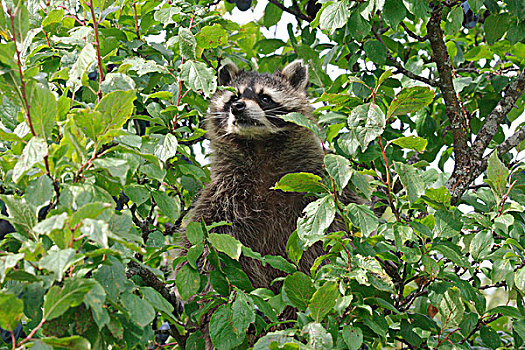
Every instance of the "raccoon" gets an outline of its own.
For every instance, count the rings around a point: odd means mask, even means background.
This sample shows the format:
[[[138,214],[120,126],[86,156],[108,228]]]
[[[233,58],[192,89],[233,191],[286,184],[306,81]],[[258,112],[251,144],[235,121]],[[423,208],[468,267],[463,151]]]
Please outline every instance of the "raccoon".
[[[218,72],[219,85],[232,87],[235,91],[226,89],[218,91],[211,100],[209,114],[206,120],[206,127],[212,153],[211,164],[211,179],[197,199],[191,212],[191,221],[204,221],[208,224],[225,220],[233,225],[214,228],[215,232],[228,234],[239,240],[242,244],[263,255],[278,255],[286,258],[286,244],[291,233],[295,230],[297,221],[306,205],[314,199],[299,193],[287,193],[271,189],[285,174],[297,172],[307,172],[323,176],[323,163],[324,153],[319,139],[307,129],[283,120],[280,116],[293,112],[298,112],[315,122],[307,95],[308,71],[302,61],[293,61],[282,70],[271,74],[240,70],[233,64],[224,65]],[[255,288],[269,288],[277,292],[279,287],[270,283],[276,278],[283,275],[281,271],[262,265],[254,259],[240,257],[240,263]],[[324,253],[321,244],[313,246],[304,253],[298,268],[307,273],[317,257]],[[350,194],[349,201],[361,202],[357,195]],[[207,338],[207,348],[212,348]],[[191,246],[186,240],[185,246]]]

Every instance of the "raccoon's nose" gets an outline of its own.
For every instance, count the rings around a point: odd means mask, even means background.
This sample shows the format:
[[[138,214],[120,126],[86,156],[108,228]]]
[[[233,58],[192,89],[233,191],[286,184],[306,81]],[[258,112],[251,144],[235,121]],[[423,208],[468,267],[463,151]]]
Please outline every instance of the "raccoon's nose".
[[[239,100],[232,103],[231,108],[233,114],[238,114],[244,111],[246,107],[246,103],[243,101]]]

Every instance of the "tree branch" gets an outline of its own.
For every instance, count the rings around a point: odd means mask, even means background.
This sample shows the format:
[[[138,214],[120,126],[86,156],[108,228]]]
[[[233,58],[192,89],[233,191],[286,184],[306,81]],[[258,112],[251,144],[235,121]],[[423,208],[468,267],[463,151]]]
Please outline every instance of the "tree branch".
[[[269,0],[269,2],[275,5],[282,10],[293,15],[294,16],[298,19],[305,20],[303,21],[311,22],[313,19],[307,16],[297,9],[292,9],[288,8],[282,3],[278,0]]]
[[[516,101],[523,93],[525,89],[525,67],[519,74],[518,78],[511,82],[505,89],[503,97],[492,111],[486,118],[476,138],[472,148],[474,155],[481,157],[492,139],[496,133],[501,122],[514,106]]]
[[[470,130],[468,121],[462,112],[457,95],[453,83],[453,69],[443,37],[443,32],[441,28],[442,12],[442,7],[440,6],[432,12],[431,17],[427,24],[427,33],[432,49],[433,61],[436,63],[439,75],[439,79],[438,84],[442,94],[445,104],[445,109],[453,136],[455,165],[453,173],[447,184],[447,188],[452,192],[453,204],[460,198],[455,190],[460,179],[466,176],[474,169],[470,149],[467,143],[470,139]]]
[[[154,289],[162,295],[174,308],[174,314],[180,314],[182,307],[175,294],[171,292],[166,286],[153,272],[134,261],[130,261],[128,264],[128,269],[126,272],[126,277],[129,278],[136,275],[140,276],[146,284]]]
[[[374,28],[372,28],[372,31],[377,40],[381,42],[386,49],[387,53],[387,58],[390,62],[393,67],[397,68],[396,74],[400,73],[414,80],[417,80],[434,87],[438,87],[438,83],[434,80],[417,75],[410,71],[404,68],[402,64],[395,59],[392,55],[389,48],[387,46]]]

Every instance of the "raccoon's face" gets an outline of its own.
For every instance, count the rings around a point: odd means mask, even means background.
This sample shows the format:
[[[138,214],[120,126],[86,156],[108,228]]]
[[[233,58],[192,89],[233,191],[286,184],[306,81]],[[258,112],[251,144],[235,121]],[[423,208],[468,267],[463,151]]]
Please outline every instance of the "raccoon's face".
[[[229,64],[222,67],[219,71],[219,85],[232,87],[234,91],[227,90],[219,91],[213,98],[210,104],[210,113],[207,126],[210,132],[218,137],[229,135],[236,137],[248,139],[263,139],[273,134],[282,132],[295,126],[279,117],[291,112],[297,112],[309,115],[311,110],[305,93],[308,80],[307,67],[300,61],[295,61],[284,68],[282,72],[277,72],[273,74],[260,74],[256,72],[239,71],[235,65]]]

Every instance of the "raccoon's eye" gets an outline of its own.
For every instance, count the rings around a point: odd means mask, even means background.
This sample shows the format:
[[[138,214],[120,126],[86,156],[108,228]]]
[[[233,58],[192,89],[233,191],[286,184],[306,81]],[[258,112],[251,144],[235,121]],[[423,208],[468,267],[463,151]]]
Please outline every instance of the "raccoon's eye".
[[[271,97],[265,94],[262,94],[259,98],[262,103],[267,104],[271,103],[272,101]]]

